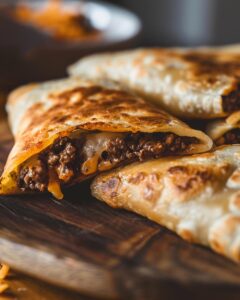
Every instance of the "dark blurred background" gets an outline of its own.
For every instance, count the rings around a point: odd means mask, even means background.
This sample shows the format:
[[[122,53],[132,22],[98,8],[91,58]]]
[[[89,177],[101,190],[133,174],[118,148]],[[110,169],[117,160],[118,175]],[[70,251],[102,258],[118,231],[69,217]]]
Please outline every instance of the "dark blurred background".
[[[142,23],[142,31],[138,36],[128,40],[121,44],[114,42],[105,44],[101,47],[97,45],[91,48],[73,44],[52,45],[52,40],[40,31],[25,25],[16,25],[15,23],[6,19],[2,13],[0,17],[0,91],[8,91],[22,84],[34,81],[41,81],[66,76],[66,67],[84,55],[96,52],[110,50],[117,50],[142,46],[183,46],[216,45],[235,43],[240,42],[240,0],[107,0],[98,2],[104,6],[108,3],[124,7],[137,15]],[[13,0],[0,0],[0,4],[18,3],[23,1]],[[30,3],[37,2],[41,4],[46,4],[47,0],[24,0]],[[128,28],[119,22],[116,27],[122,27],[122,31],[126,32]],[[61,0],[65,2],[73,0]]]
[[[214,44],[238,43],[240,40],[240,0],[111,0],[110,2],[123,6],[133,11],[139,16],[143,23],[143,34],[140,41],[141,45],[156,46],[156,45],[165,46],[189,46]]]

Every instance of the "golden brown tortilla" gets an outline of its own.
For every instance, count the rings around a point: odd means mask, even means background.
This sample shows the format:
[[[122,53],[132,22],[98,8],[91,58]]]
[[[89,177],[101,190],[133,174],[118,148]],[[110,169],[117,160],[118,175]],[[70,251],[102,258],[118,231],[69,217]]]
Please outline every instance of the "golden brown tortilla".
[[[84,76],[88,78],[105,78],[117,81],[125,87],[156,103],[174,115],[186,118],[202,119],[220,117],[229,115],[232,112],[240,109],[240,51],[238,46],[233,47],[188,49],[171,48],[167,49],[156,48],[150,49],[140,49],[128,51],[93,55],[82,59],[78,62],[69,68],[69,73],[74,76]]]
[[[190,242],[203,244],[217,252],[239,262],[240,258],[240,191],[240,146],[223,146],[214,152],[179,158],[164,158],[143,163],[137,163],[97,176],[92,185],[92,192],[95,197],[115,208],[124,208],[144,216],[174,231],[184,239]]]
[[[18,89],[11,94],[8,101],[7,108],[9,115],[9,120],[15,139],[15,144],[7,161],[4,172],[1,178],[0,193],[6,194],[35,191],[43,191],[48,190],[58,198],[63,198],[61,187],[70,185],[83,180],[100,172],[115,167],[120,164],[126,164],[138,159],[143,160],[164,155],[190,154],[207,151],[212,147],[212,141],[204,133],[191,129],[187,125],[154,106],[126,91],[120,90],[118,86],[108,83],[98,84],[78,78],[72,78],[26,86]],[[132,147],[137,147],[142,144],[138,157],[131,154]],[[175,143],[174,150],[170,147]],[[110,147],[110,142],[116,145]],[[164,147],[161,146],[164,138]]]

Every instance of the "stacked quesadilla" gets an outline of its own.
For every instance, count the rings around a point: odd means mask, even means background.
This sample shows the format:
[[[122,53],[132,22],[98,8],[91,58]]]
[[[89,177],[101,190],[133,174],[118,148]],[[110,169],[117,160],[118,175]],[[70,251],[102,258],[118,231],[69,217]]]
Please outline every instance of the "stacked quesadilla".
[[[41,84],[29,85],[18,89],[11,94],[8,101],[7,108],[9,115],[9,120],[15,139],[15,144],[10,154],[1,178],[0,193],[5,194],[10,194],[34,192],[49,192],[59,199],[63,198],[62,188],[76,183],[95,175],[100,172],[114,168],[120,165],[128,164],[134,161],[140,161],[172,155],[188,154],[204,152],[212,148],[212,140],[202,132],[192,129],[182,122],[155,106],[151,105],[139,97],[120,89],[117,85],[105,82],[101,84],[78,78],[71,78]]]
[[[130,165],[99,176],[94,181],[92,185],[92,192],[95,197],[114,207],[124,208],[140,214],[174,231],[186,240],[209,246],[215,251],[224,255],[236,261],[240,261],[240,208],[239,204],[240,182],[240,146],[234,144],[240,144],[240,49],[238,45],[233,47],[188,49],[139,49],[125,52],[94,55],[81,60],[69,68],[69,73],[73,76],[84,76],[88,78],[102,78],[114,80],[123,86],[150,101],[155,103],[172,114],[181,118],[194,120],[205,119],[202,123],[207,124],[207,133],[214,141],[216,146],[222,146],[209,153],[179,158],[168,157],[141,163],[135,163]]]
[[[15,144],[10,154],[0,181],[0,193],[7,194],[42,192],[49,192],[59,199],[63,198],[62,189],[82,181],[90,177],[96,177],[92,184],[92,192],[95,197],[114,207],[124,208],[140,214],[174,231],[186,240],[209,246],[215,251],[236,261],[240,261],[240,165],[240,148],[238,144],[240,140],[240,52],[238,47],[222,47],[224,48],[180,49],[141,49],[117,53],[94,55],[81,60],[69,68],[71,78],[27,86],[18,89],[10,95],[7,106],[9,120],[15,139]],[[206,133],[192,128],[177,118],[188,119],[207,119],[204,124],[209,122]],[[212,139],[217,147],[212,149]]]

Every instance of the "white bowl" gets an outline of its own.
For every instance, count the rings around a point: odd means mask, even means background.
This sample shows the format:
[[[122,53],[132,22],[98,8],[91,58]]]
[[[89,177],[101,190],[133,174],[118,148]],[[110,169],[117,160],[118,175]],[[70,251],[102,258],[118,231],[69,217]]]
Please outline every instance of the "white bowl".
[[[66,67],[84,55],[101,51],[124,49],[134,45],[135,39],[141,31],[141,23],[135,15],[127,10],[114,5],[102,2],[70,0],[63,2],[65,9],[77,12],[84,12],[94,26],[102,32],[99,38],[74,41],[57,40],[49,33],[31,25],[19,23],[8,18],[2,13],[1,17],[0,32],[1,37],[0,44],[0,55],[3,61],[8,61],[7,68],[3,68],[0,62],[0,77],[5,79],[0,82],[0,86],[9,88],[32,81],[40,81],[65,76]],[[38,0],[34,1],[26,0],[17,3],[24,3],[35,9],[40,9],[48,2],[45,0]],[[1,0],[0,6],[5,6],[10,7],[17,1],[5,1]]]

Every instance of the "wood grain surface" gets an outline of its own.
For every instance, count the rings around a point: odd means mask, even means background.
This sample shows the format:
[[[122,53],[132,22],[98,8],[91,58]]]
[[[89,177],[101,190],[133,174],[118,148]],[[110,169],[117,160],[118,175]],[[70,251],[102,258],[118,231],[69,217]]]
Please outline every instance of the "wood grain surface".
[[[95,300],[84,295],[54,286],[48,284],[44,282],[20,273],[11,271],[10,275],[5,280],[9,286],[9,287],[4,293],[0,295],[0,300]]]
[[[240,291],[240,266],[218,255],[203,247],[189,244],[179,238],[174,234],[154,223],[132,213],[119,210],[115,210],[92,198],[89,192],[89,181],[66,191],[66,195],[64,201],[56,201],[49,195],[16,196],[0,196],[0,259],[12,267],[25,273],[59,286],[74,290],[90,296],[117,299],[161,299],[165,295],[169,300],[172,295],[176,295],[198,299],[208,296],[215,300],[214,295],[218,295],[216,299],[225,299],[226,295],[232,299],[239,299]],[[13,143],[12,138],[4,118],[0,116],[0,169],[2,169],[8,153]]]

